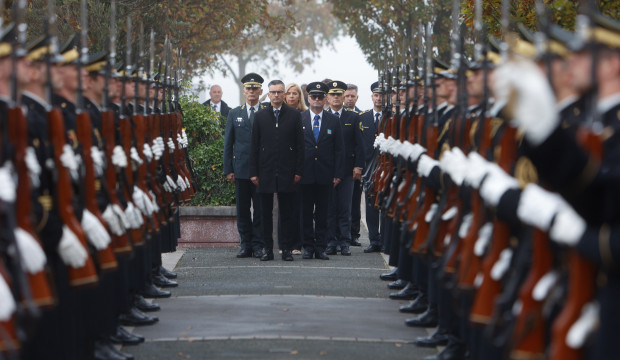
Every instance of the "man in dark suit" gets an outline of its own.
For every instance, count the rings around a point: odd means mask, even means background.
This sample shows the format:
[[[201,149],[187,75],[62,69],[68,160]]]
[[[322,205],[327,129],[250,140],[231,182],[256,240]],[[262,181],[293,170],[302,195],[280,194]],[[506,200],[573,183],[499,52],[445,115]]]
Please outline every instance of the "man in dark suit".
[[[302,120],[304,132],[305,147],[304,176],[301,181],[303,230],[304,235],[303,248],[304,246],[303,259],[310,259],[314,256],[318,259],[329,260],[325,251],[327,246],[329,199],[330,189],[338,185],[344,176],[344,143],[341,127],[336,117],[323,110],[328,86],[320,82],[314,82],[308,85],[310,108],[302,113]],[[315,223],[313,228],[313,219]]]
[[[252,134],[252,128],[256,112],[265,107],[257,101],[262,92],[263,77],[254,73],[248,73],[241,80],[244,85],[244,95],[246,99],[246,103],[230,111],[226,123],[224,153],[224,172],[228,180],[235,184],[237,223],[242,248],[236,257],[241,258],[253,257],[262,258],[263,242],[261,228],[260,201],[255,185],[250,181],[249,171],[250,149]],[[252,217],[251,208],[254,212]]]
[[[265,249],[261,261],[273,260],[273,220],[272,216],[273,206],[273,194],[278,193],[279,214],[282,231],[278,236],[281,240],[282,248],[282,260],[287,261],[293,261],[290,246],[293,228],[292,209],[294,205],[294,193],[303,174],[304,156],[304,145],[303,132],[300,113],[284,103],[284,83],[279,80],[274,80],[269,83],[269,91],[270,105],[256,113],[252,131],[252,136],[249,169],[250,180],[257,186],[260,194],[264,245]]]
[[[210,99],[204,102],[203,105],[207,106],[212,108],[214,112],[218,112],[223,119],[227,119],[228,116],[231,109],[223,100],[221,100],[223,92],[221,86],[216,84],[211,87],[209,93]]]
[[[365,112],[360,115],[360,127],[362,131],[364,154],[365,171],[372,160],[374,153],[373,145],[376,137],[379,133],[379,124],[382,114],[382,91],[377,81],[371,85],[373,109]],[[370,246],[363,251],[368,252],[377,252],[381,251],[381,236],[379,230],[379,211],[372,205],[373,201],[369,197],[368,192],[365,199],[366,205],[366,218],[369,234]]]
[[[342,130],[345,148],[344,176],[342,180],[332,191],[330,203],[328,220],[329,234],[329,242],[326,251],[327,255],[336,255],[338,245],[341,249],[341,254],[347,256],[351,255],[349,247],[351,243],[351,208],[354,180],[361,179],[362,170],[364,166],[362,136],[359,124],[359,113],[343,107],[343,95],[348,86],[342,81],[333,81],[328,84],[328,100],[330,108],[329,112],[338,119]]]

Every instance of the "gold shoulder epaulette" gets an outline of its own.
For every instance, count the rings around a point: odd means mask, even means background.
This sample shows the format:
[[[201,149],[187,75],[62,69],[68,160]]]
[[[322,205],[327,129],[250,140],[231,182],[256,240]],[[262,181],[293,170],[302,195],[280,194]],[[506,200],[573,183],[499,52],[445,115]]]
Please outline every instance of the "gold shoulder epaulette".
[[[361,115],[369,112],[373,110],[365,110],[367,111],[360,112],[359,115]]]

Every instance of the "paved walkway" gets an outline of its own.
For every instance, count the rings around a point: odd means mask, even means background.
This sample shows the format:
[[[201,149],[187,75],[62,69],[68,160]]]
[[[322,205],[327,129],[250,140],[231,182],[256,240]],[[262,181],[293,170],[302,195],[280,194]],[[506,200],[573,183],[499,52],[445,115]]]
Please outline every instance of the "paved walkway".
[[[329,261],[303,260],[297,255],[294,262],[283,262],[276,253],[276,261],[261,262],[256,259],[237,259],[235,255],[239,248],[182,249],[165,257],[166,267],[175,269],[179,276],[179,287],[172,290],[173,298],[157,300],[163,309],[156,314],[161,319],[156,325],[134,329],[147,338],[146,344],[122,349],[135,355],[136,359],[407,359],[420,359],[436,353],[436,349],[420,349],[411,343],[415,338],[426,334],[426,329],[407,328],[403,322],[408,316],[398,312],[398,306],[405,303],[388,299],[389,290],[378,275],[388,269],[383,257],[378,253],[366,254],[359,248],[352,248],[353,256],[331,256]],[[361,240],[365,246],[369,243],[364,233]]]

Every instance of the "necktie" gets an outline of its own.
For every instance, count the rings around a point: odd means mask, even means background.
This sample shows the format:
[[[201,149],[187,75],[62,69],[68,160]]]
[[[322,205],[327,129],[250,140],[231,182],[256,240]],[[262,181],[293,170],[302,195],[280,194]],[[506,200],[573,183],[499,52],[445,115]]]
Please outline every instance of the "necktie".
[[[217,107],[214,103],[214,105],[212,105],[213,111],[216,112],[217,112]]]
[[[378,129],[380,114],[381,113],[376,113],[375,116],[375,120],[374,125],[375,123],[375,128]]]
[[[319,121],[320,117],[319,115],[315,115],[314,117],[313,128],[313,134],[316,142],[317,141],[318,143],[318,139],[320,130]]]
[[[278,126],[278,122],[280,110],[276,109],[275,111],[274,109],[274,113],[276,122],[275,124],[277,128]]]
[[[335,112],[335,116],[338,118],[340,118],[340,113],[339,112]]]
[[[250,114],[249,118],[251,126],[253,125],[254,116],[255,112],[255,108],[253,107],[251,107],[250,110]]]

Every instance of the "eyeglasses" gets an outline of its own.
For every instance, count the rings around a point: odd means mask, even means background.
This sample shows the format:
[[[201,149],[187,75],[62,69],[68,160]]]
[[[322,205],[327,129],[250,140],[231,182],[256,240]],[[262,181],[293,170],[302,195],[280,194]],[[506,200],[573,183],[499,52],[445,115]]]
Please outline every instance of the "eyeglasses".
[[[283,91],[269,91],[270,94],[275,95],[281,95],[285,92]]]
[[[316,100],[321,100],[325,98],[325,95],[310,95],[310,98]]]

